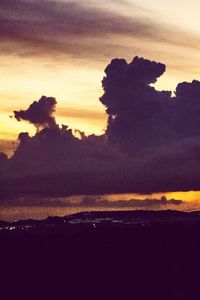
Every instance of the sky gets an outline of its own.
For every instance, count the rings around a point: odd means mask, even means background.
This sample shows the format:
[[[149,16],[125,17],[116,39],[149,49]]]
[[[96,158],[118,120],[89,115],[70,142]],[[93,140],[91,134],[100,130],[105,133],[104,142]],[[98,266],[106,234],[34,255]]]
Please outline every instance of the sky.
[[[66,124],[74,130],[78,129],[88,134],[102,135],[107,130],[107,120],[106,105],[98,99],[105,93],[101,82],[105,75],[104,71],[113,58],[124,58],[129,64],[135,56],[137,56],[163,63],[166,67],[166,71],[150,84],[158,90],[171,90],[173,95],[178,83],[185,81],[189,82],[200,77],[200,36],[199,32],[200,20],[200,3],[194,0],[188,1],[183,0],[167,1],[163,2],[156,0],[85,1],[37,0],[0,0],[0,7],[0,138],[0,150],[11,156],[13,151],[18,146],[17,138],[20,132],[28,132],[30,136],[34,136],[36,132],[35,124],[23,120],[17,121],[13,112],[27,109],[33,101],[37,101],[44,95],[48,97],[55,97],[57,101],[55,115],[57,125]]]
[[[200,67],[199,50],[199,28],[200,22],[198,1],[169,1],[165,2],[155,1],[69,1],[29,1],[10,0],[1,2],[0,20],[1,24],[0,37],[1,41],[0,50],[0,78],[1,82],[0,91],[0,139],[2,144],[4,140],[15,140],[19,132],[25,129],[34,134],[34,128],[24,123],[18,123],[8,117],[16,109],[24,108],[29,104],[43,95],[56,97],[59,102],[56,114],[59,123],[66,123],[73,128],[78,128],[88,133],[102,133],[106,125],[106,119],[104,108],[98,100],[102,93],[101,82],[105,66],[115,57],[123,58],[130,60],[136,55],[163,62],[167,65],[167,72],[157,84],[158,88],[174,90],[177,82],[199,78]]]

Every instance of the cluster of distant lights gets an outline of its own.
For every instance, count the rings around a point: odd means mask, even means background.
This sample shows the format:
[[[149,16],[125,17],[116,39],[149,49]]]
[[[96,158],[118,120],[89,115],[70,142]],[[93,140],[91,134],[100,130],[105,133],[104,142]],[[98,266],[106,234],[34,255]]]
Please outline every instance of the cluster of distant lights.
[[[139,220],[125,221],[120,219],[106,218],[96,218],[94,219],[84,219],[86,220],[79,219],[75,219],[68,222],[68,223],[73,225],[78,224],[92,224],[93,228],[96,228],[98,224],[99,225],[106,222],[106,223],[119,224],[129,225],[130,224],[135,224],[144,226],[150,223],[148,222],[141,221]]]
[[[103,223],[121,224],[124,225],[135,224],[143,226],[147,225],[148,222],[146,222],[138,220],[132,220],[132,221],[109,218],[95,218],[90,219],[86,218],[87,219],[75,218],[77,219],[69,220],[63,220],[63,224],[64,223],[71,225],[90,224],[95,230],[97,226]],[[2,226],[0,227],[0,231],[8,231],[10,232],[18,230],[19,231],[28,231],[29,229],[33,229],[37,227],[36,225],[20,225],[16,226],[12,225],[5,225],[7,226]],[[56,226],[56,224],[43,224],[44,227],[52,227]]]
[[[0,227],[0,230],[3,231],[14,231],[19,229],[22,230],[30,230],[28,229],[33,228],[36,226],[26,225],[24,226],[6,226]]]

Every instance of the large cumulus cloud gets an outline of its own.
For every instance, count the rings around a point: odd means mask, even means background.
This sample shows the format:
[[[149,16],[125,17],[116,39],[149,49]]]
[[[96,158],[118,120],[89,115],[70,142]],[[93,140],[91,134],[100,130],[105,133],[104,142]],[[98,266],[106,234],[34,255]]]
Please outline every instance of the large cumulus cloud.
[[[28,133],[19,133],[19,145],[12,158],[8,159],[2,154],[0,163],[1,198],[29,195],[59,195],[121,193],[146,193],[175,191],[200,190],[200,81],[194,81],[189,83],[185,82],[178,84],[174,95],[169,91],[157,91],[152,85],[165,71],[165,64],[154,62],[141,58],[135,57],[131,63],[127,63],[124,59],[115,59],[106,67],[102,85],[105,92],[99,100],[105,105],[108,116],[108,125],[105,134],[101,136],[92,135],[87,137],[84,133],[80,133],[80,138],[75,137],[71,129],[66,126],[59,127],[53,116],[56,102],[55,98],[42,97],[39,101],[34,103],[25,111],[15,112],[15,116],[33,123],[37,126],[40,125],[36,134],[31,138]],[[43,106],[43,101],[49,105]]]
[[[135,57],[129,65],[125,60],[119,59],[112,60],[105,70],[106,75],[103,79],[102,84],[104,90],[104,94],[99,100],[106,106],[106,110],[109,116],[108,121],[107,135],[111,141],[119,143],[128,149],[132,151],[132,148],[139,148],[152,145],[153,143],[157,144],[159,140],[163,140],[168,135],[169,127],[165,124],[167,123],[166,116],[170,100],[171,100],[171,92],[157,92],[150,84],[155,83],[160,76],[165,72],[165,65],[140,58]]]
[[[111,142],[116,142],[122,145],[126,150],[133,151],[134,148],[139,150],[151,147],[158,147],[176,142],[182,139],[194,137],[198,137],[200,130],[200,120],[199,116],[200,108],[200,81],[195,81],[188,83],[180,83],[177,87],[175,97],[172,96],[170,91],[157,91],[151,84],[155,82],[165,71],[165,65],[158,63],[149,61],[142,58],[135,57],[133,61],[129,64],[124,60],[118,59],[112,60],[105,70],[106,75],[102,82],[104,93],[100,100],[106,107],[106,110],[109,116],[108,120],[107,135]]]

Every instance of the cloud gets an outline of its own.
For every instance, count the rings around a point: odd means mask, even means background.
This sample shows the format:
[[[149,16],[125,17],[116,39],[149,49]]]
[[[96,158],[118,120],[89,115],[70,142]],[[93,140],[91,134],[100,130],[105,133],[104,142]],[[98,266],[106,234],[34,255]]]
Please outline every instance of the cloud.
[[[0,152],[0,163],[4,163],[7,162],[8,158],[6,154],[2,152]]]
[[[162,199],[148,199],[148,198],[141,200],[135,199],[125,200],[121,200],[111,201],[103,199],[95,199],[88,197],[83,198],[80,202],[81,203],[76,204],[77,206],[90,207],[119,208],[162,208],[167,207],[171,205],[180,205],[184,203],[184,202],[185,201],[172,199],[168,200],[164,196],[160,198]]]
[[[102,82],[104,93],[100,100],[105,105],[108,116],[108,125],[105,134],[99,136],[93,135],[87,136],[79,131],[80,138],[75,137],[71,129],[64,125],[60,129],[52,115],[55,109],[56,99],[44,96],[37,102],[33,102],[27,110],[17,112],[17,117],[28,121],[40,127],[34,136],[30,137],[28,133],[19,133],[19,144],[12,158],[8,159],[2,157],[3,163],[0,163],[0,176],[1,190],[0,197],[4,199],[30,195],[47,196],[60,196],[85,194],[134,193],[148,194],[149,193],[196,190],[200,190],[200,124],[199,120],[200,106],[200,82],[180,83],[177,87],[175,97],[168,91],[157,91],[152,85],[165,71],[164,64],[136,57],[129,63],[122,59],[115,59],[105,68],[105,76]]]
[[[111,34],[134,34],[134,36],[141,36],[151,35],[150,25],[139,19],[131,19],[101,7],[95,7],[94,5],[81,3],[77,1],[69,1],[65,2],[61,1],[36,1],[16,0],[14,1],[8,0],[1,1],[0,24],[0,37],[3,42],[1,46],[2,51],[15,52],[17,48],[18,53],[31,55],[44,53],[48,56],[48,52],[52,52],[64,54],[65,53],[82,56],[87,49],[94,50],[94,39],[97,37],[102,40]],[[16,45],[15,49],[11,46]],[[85,43],[87,44],[85,48]],[[4,50],[4,45],[6,46]]]
[[[171,199],[167,200],[166,196],[162,196],[160,199],[148,198],[141,199],[117,200],[108,200],[100,196],[95,195],[91,196],[78,196],[80,199],[75,200],[70,197],[44,197],[32,195],[27,196],[29,197],[23,197],[23,196],[15,198],[15,206],[31,206],[35,205],[39,206],[40,205],[44,206],[69,207],[78,208],[83,207],[85,210],[97,208],[122,209],[172,209],[177,208],[175,209],[180,209],[188,203],[182,200]],[[0,205],[13,205],[12,199],[1,199]]]
[[[171,26],[161,24],[154,19],[155,16],[134,4],[129,4],[123,1],[117,2],[117,10],[112,1],[107,1],[97,5],[93,2],[89,1],[81,3],[80,1],[52,1],[48,0],[40,1],[36,0],[32,1],[24,0],[1,0],[0,23],[0,37],[1,41],[0,50],[0,54],[8,54],[26,56],[49,56],[58,58],[59,55],[68,57],[85,58],[89,60],[93,57],[103,58],[110,57],[117,51],[121,53],[122,50],[130,51],[129,46],[136,51],[139,48],[142,52],[146,46],[147,41],[164,44],[171,46],[191,47],[199,50],[199,37],[189,34]],[[123,38],[128,38],[130,43],[123,42]],[[148,42],[148,53],[151,46]],[[126,12],[132,11],[131,15]]]
[[[38,128],[39,127],[46,127],[53,128],[57,127],[57,125],[53,116],[52,115],[55,110],[56,102],[55,98],[42,96],[39,100],[39,102],[35,101],[31,104],[27,110],[14,111],[14,115],[18,122],[19,121],[24,120],[28,121],[33,124]]]
[[[16,147],[16,143],[11,140],[6,140],[0,139],[0,147],[1,151],[6,153],[10,156],[12,156],[13,152]]]
[[[106,107],[106,110],[109,116],[108,121],[107,134],[109,141],[117,143],[130,152],[134,149],[140,151],[149,148],[155,148],[174,143],[178,143],[180,140],[199,137],[200,127],[199,115],[200,111],[200,104],[199,100],[200,90],[200,82],[196,81],[189,83],[182,83],[178,84],[175,97],[172,96],[170,91],[158,91],[150,85],[156,82],[159,77],[165,72],[165,65],[141,58],[135,57],[131,63],[127,63],[125,60],[119,59],[112,60],[105,70],[106,75],[103,79],[102,84],[104,92],[100,100]]]

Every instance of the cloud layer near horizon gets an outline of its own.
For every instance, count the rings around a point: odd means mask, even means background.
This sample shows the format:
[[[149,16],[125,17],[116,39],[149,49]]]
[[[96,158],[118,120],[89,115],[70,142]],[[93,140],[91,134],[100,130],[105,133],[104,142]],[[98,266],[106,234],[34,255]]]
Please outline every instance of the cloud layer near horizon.
[[[56,101],[53,97],[42,97],[38,102],[34,102],[27,110],[15,112],[15,117],[19,120],[23,119],[33,123],[36,127],[40,126],[40,130],[31,138],[28,133],[19,133],[19,145],[12,158],[8,160],[4,154],[0,155],[1,167],[1,198],[10,198],[19,196],[34,195],[46,196],[51,195],[67,196],[65,195],[124,193],[147,193],[196,190],[200,190],[200,139],[199,135],[200,129],[200,82],[196,81],[189,83],[184,82],[177,85],[175,97],[168,91],[157,91],[151,84],[156,82],[157,78],[163,74],[166,65],[136,57],[129,64],[123,59],[115,59],[105,68],[105,76],[102,82],[104,93],[99,100],[105,105],[108,116],[108,126],[105,134],[101,136],[92,135],[87,137],[79,131],[80,139],[75,137],[70,129],[64,125],[60,128],[53,117]]]

